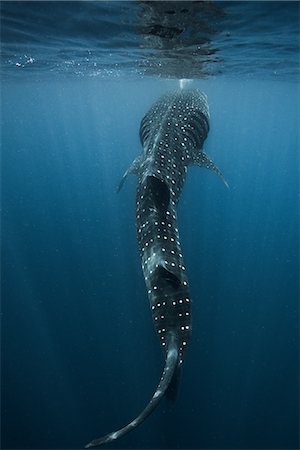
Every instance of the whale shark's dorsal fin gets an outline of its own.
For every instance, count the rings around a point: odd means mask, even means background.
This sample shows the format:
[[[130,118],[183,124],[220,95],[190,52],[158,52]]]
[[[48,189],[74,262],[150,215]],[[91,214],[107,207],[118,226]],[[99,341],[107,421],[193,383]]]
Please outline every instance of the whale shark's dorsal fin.
[[[139,174],[143,158],[144,155],[142,154],[136,157],[130,166],[126,171],[123,176],[119,184],[117,191],[118,192],[121,190],[128,175],[130,174],[137,175]]]
[[[141,413],[133,420],[130,423],[116,431],[110,433],[100,438],[94,440],[85,446],[85,448],[97,447],[115,440],[121,437],[131,431],[144,421],[152,412],[156,407],[168,389],[170,385],[174,375],[178,369],[178,366],[181,364],[179,354],[178,342],[174,333],[170,333],[167,337],[168,341],[168,348],[166,354],[166,359],[164,369],[159,383],[150,401]]]
[[[202,149],[201,151],[198,155],[193,156],[192,163],[201,167],[204,167],[216,173],[222,180],[227,188],[229,189],[229,185],[220,169],[217,166]]]

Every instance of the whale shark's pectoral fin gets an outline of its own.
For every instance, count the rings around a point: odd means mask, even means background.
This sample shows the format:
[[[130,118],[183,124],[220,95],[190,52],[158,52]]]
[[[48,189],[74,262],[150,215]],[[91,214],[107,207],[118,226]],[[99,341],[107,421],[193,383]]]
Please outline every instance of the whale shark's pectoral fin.
[[[210,159],[206,153],[202,150],[200,154],[193,158],[193,162],[195,165],[199,165],[200,167],[204,167],[211,170],[217,174],[222,180],[228,189],[229,189],[229,185],[224,176],[220,170],[214,162]]]
[[[138,155],[133,162],[124,174],[119,184],[117,191],[118,192],[121,190],[127,177],[129,174],[138,175],[140,171],[140,169],[142,162],[143,155]]]

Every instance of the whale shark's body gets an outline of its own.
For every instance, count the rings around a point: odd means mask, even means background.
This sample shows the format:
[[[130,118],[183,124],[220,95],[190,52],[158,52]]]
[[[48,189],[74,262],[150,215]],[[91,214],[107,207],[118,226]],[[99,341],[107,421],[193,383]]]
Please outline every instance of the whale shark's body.
[[[136,201],[136,214],[137,234],[144,276],[147,288],[154,325],[166,357],[165,366],[160,381],[149,403],[137,418],[124,427],[92,442],[86,447],[98,446],[117,439],[136,427],[149,415],[166,393],[176,389],[180,369],[191,333],[191,303],[186,272],[183,260],[178,233],[176,208],[185,179],[188,166],[194,164],[206,167],[216,172],[225,181],[220,171],[204,152],[202,147],[209,130],[209,113],[206,95],[197,90],[182,90],[165,94],[153,105],[142,121],[140,127],[140,138],[143,148],[143,153],[137,157],[125,174],[120,184],[120,190],[129,172],[138,176],[138,183]]]

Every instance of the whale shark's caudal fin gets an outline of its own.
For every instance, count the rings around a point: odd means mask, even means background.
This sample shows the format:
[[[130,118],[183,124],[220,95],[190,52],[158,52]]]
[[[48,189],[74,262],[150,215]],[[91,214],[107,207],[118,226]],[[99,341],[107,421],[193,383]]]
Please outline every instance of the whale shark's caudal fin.
[[[167,399],[174,403],[177,400],[178,394],[181,378],[181,370],[182,366],[183,365],[179,364],[176,369],[173,376],[168,388],[166,391],[165,396]]]
[[[141,413],[137,417],[124,427],[116,431],[110,433],[100,438],[94,440],[85,446],[85,448],[97,447],[115,440],[123,436],[134,429],[146,419],[156,407],[170,386],[172,379],[177,370],[180,363],[178,345],[174,332],[166,336],[167,340],[167,348],[165,366],[159,383],[150,401]]]

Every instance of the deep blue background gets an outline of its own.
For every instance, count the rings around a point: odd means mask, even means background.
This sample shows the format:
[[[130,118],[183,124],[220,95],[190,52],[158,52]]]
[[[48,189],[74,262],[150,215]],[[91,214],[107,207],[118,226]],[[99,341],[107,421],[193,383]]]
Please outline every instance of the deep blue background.
[[[163,359],[157,337],[153,333],[146,291],[138,257],[134,219],[136,180],[132,176],[117,196],[116,188],[123,173],[141,149],[138,137],[139,124],[143,115],[160,94],[178,85],[176,81],[83,81],[4,83],[2,91],[2,208],[2,448],[79,448],[94,438],[111,431],[133,419],[150,398],[160,377]],[[298,398],[298,255],[299,89],[296,84],[250,81],[232,82],[220,79],[194,83],[208,94],[211,113],[211,129],[205,148],[224,173],[230,185],[229,191],[215,175],[203,169],[191,167],[179,207],[179,227],[193,300],[193,336],[184,366],[180,396],[174,406],[164,401],[150,418],[134,432],[112,444],[109,448],[297,448]]]

